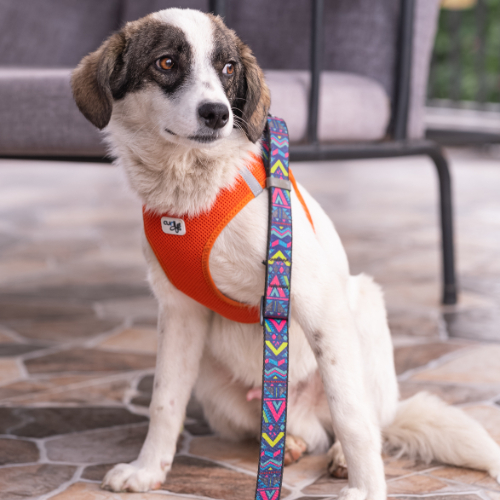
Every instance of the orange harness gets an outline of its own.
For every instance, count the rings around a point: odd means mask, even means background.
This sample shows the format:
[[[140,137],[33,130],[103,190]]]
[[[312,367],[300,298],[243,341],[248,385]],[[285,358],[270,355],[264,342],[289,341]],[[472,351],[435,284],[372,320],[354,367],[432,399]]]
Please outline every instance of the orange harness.
[[[143,209],[144,228],[146,237],[169,281],[178,289],[193,299],[228,319],[243,323],[258,323],[260,319],[260,311],[257,307],[235,301],[224,295],[216,286],[212,278],[209,267],[210,252],[219,234],[235,215],[265,188],[266,176],[264,164],[261,158],[254,157],[250,164],[240,172],[233,187],[221,190],[211,210],[191,219],[187,217],[179,218],[169,214],[156,215]],[[309,211],[297,187],[295,180],[290,170],[290,180],[312,226],[314,227]]]

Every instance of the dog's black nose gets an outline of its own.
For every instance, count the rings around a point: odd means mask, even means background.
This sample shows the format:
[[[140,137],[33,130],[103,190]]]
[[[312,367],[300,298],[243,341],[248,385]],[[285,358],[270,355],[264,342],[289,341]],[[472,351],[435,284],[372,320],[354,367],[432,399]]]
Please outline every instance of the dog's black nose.
[[[225,104],[219,103],[210,103],[210,102],[201,105],[198,109],[199,116],[202,118],[207,126],[215,130],[224,127],[227,123],[229,119],[229,110]]]

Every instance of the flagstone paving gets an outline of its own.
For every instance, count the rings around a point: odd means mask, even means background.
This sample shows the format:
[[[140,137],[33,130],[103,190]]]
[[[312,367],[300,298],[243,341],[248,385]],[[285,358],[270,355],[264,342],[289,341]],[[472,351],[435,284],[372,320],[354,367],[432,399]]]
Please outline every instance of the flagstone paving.
[[[135,460],[146,434],[156,351],[156,305],[146,283],[146,270],[141,251],[141,213],[139,201],[127,190],[117,169],[107,165],[0,160],[0,499],[5,500],[140,500],[196,498],[201,499],[252,500],[254,493],[258,453],[258,442],[229,443],[212,434],[195,399],[190,401],[173,468],[160,491],[142,494],[112,493],[98,488],[103,476],[116,462]],[[427,159],[384,160],[295,165],[294,174],[331,215],[345,245],[353,273],[367,272],[384,287],[395,350],[395,360],[403,399],[426,389],[480,421],[500,444],[500,171],[497,158],[473,151],[451,151],[455,186],[458,267],[461,285],[461,303],[453,307],[440,307],[440,263],[435,174]],[[402,499],[500,500],[500,485],[483,472],[384,456],[389,495]],[[307,455],[285,470],[282,499],[323,500],[335,498],[347,482],[328,476],[326,455]]]

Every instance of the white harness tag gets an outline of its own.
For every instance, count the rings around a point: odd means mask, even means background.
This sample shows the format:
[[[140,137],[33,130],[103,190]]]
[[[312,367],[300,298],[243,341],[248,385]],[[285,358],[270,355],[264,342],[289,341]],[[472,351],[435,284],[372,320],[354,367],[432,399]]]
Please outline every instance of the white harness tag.
[[[161,217],[161,226],[164,233],[173,235],[177,235],[181,236],[186,234],[186,228],[184,220],[180,219],[173,218],[167,217]]]

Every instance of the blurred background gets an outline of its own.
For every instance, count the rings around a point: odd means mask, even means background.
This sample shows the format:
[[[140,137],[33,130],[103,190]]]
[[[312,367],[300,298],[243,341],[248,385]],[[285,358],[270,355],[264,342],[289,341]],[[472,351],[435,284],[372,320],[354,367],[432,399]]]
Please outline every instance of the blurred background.
[[[493,0],[444,0],[442,4],[432,58],[427,98],[428,105],[426,117],[427,136],[448,144],[461,145],[464,141],[468,144],[498,144],[499,133],[500,89],[500,27],[498,20],[500,13],[500,2]]]

